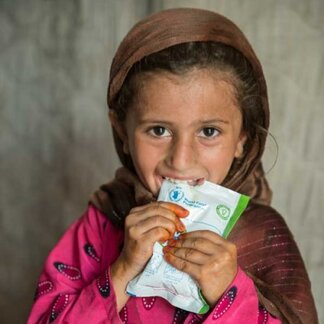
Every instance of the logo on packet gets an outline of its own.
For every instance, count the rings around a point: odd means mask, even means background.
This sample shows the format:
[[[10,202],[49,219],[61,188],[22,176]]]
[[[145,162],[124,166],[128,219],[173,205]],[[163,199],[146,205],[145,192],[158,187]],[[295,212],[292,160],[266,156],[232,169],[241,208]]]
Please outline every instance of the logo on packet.
[[[176,189],[172,189],[169,193],[169,196],[170,200],[176,202],[180,201],[183,197],[184,196],[184,192],[180,189],[178,188],[174,188]]]
[[[223,220],[227,220],[229,218],[230,214],[230,212],[231,212],[229,207],[225,206],[226,205],[219,204],[216,208],[216,212],[220,218],[221,217]]]

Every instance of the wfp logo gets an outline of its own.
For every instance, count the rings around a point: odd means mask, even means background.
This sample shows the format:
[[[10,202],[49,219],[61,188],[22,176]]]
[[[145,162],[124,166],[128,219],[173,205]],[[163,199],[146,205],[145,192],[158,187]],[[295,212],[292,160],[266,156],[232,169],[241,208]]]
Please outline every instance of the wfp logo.
[[[169,197],[171,201],[176,202],[180,201],[183,198],[184,194],[182,190],[180,189],[174,188],[176,189],[171,190],[169,193]]]
[[[229,217],[231,212],[229,207],[228,207],[224,205],[221,204],[216,207],[216,212],[220,218],[224,219],[222,220],[227,220]]]

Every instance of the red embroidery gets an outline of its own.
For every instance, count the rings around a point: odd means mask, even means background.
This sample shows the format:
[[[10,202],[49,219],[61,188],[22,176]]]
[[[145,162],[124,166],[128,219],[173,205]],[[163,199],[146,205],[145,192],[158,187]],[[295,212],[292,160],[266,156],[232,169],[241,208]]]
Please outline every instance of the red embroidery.
[[[122,322],[122,323],[126,324],[128,320],[128,313],[127,308],[125,305],[120,312],[119,315]]]
[[[224,315],[229,309],[232,305],[235,299],[237,292],[237,288],[234,286],[227,291],[227,292],[218,303],[215,310],[213,314],[213,320],[215,320]]]
[[[48,280],[44,280],[44,281],[39,282],[37,286],[34,298],[34,300],[38,299],[41,296],[48,293],[53,290],[53,286],[54,287],[52,282]]]
[[[85,243],[84,250],[88,256],[89,255],[92,258],[97,262],[98,262],[99,264],[100,260],[99,256],[98,256],[96,251],[93,246],[89,243],[87,243],[86,245]]]
[[[268,311],[267,311],[263,305],[259,304],[258,315],[258,324],[264,324],[268,323],[269,315]]]
[[[59,295],[55,301],[53,306],[51,312],[49,320],[50,323],[54,321],[59,315],[59,314],[63,312],[63,311],[67,305],[69,300],[69,295],[67,294],[61,295],[63,294]]]
[[[175,312],[172,324],[178,324],[183,323],[186,318],[188,314],[188,312],[184,310],[177,308],[176,307]]]
[[[193,314],[193,318],[191,320],[189,324],[199,324],[203,322],[202,318],[196,314]]]
[[[55,262],[54,265],[58,271],[71,280],[77,280],[81,278],[81,275],[80,270],[75,267],[59,262]]]
[[[110,294],[110,287],[108,271],[107,269],[99,278],[98,276],[97,282],[96,280],[97,286],[102,297],[107,298]]]
[[[157,297],[143,297],[142,300],[143,305],[146,310],[150,310],[153,306],[155,302],[156,298]]]

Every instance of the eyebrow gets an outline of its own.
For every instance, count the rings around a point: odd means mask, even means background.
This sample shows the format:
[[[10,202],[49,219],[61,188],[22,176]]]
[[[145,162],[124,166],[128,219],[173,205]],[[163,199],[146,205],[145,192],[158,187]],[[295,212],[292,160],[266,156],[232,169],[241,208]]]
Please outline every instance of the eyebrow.
[[[162,124],[171,125],[174,123],[167,120],[153,119],[147,118],[149,119],[140,119],[137,121],[141,124]],[[227,120],[216,118],[215,119],[201,120],[199,120],[195,121],[195,124],[211,124],[216,123],[229,124],[229,121]]]
[[[229,121],[227,120],[222,119],[218,118],[214,118],[216,119],[204,120],[198,120],[198,123],[205,124],[216,123],[220,123],[229,124]]]

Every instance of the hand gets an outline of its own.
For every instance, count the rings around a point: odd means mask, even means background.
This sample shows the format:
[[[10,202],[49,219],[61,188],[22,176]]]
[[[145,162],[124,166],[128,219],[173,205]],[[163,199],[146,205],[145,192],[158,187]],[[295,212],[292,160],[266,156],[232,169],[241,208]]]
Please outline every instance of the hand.
[[[125,237],[123,250],[120,255],[111,268],[111,274],[115,289],[124,292],[128,282],[141,272],[153,253],[153,244],[158,241],[163,242],[173,237],[176,231],[184,231],[185,227],[179,218],[186,217],[189,213],[189,211],[178,205],[166,202],[155,202],[142,206],[133,208],[130,213],[126,218],[125,223]]]
[[[236,276],[237,270],[237,257],[236,246],[232,243],[226,240],[217,234],[208,230],[204,231],[194,231],[180,235],[179,240],[171,240],[168,245],[163,249],[165,260],[179,270],[188,273],[198,284],[204,297],[210,306],[214,307],[219,299]]]

